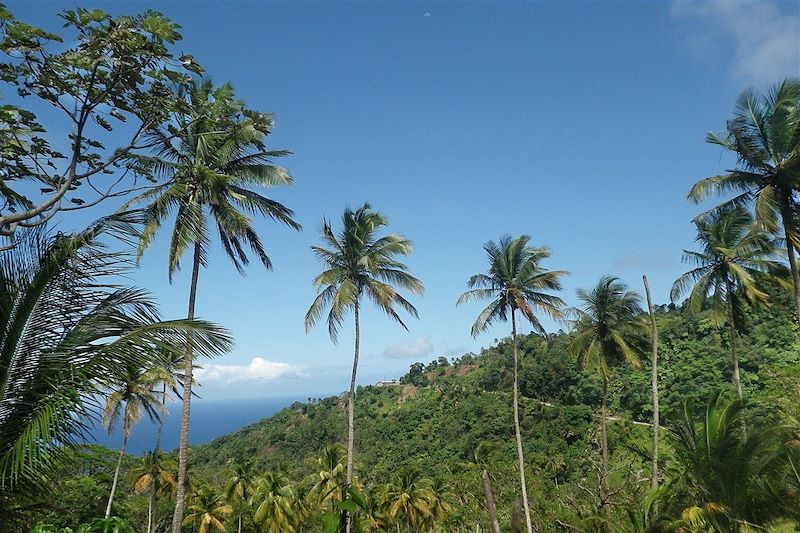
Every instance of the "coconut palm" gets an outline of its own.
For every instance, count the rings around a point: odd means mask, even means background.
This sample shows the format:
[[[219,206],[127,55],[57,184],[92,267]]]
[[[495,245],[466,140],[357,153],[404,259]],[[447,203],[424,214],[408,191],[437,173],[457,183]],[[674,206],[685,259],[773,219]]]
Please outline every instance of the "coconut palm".
[[[148,506],[148,533],[154,531],[156,519],[156,492],[175,489],[176,484],[175,473],[177,469],[177,464],[170,460],[160,456],[159,452],[154,451],[146,453],[139,463],[128,472],[128,476],[133,485],[135,495],[150,491]]]
[[[103,240],[115,236],[135,237],[135,214],[127,213],[103,219],[81,233],[50,235],[41,228],[19,235],[16,247],[0,254],[0,417],[0,487],[12,490],[18,496],[45,494],[49,482],[59,477],[59,468],[67,457],[68,445],[90,429],[98,398],[107,390],[108,382],[130,365],[141,366],[157,362],[163,353],[173,350],[185,350],[189,341],[198,353],[209,356],[227,350],[231,341],[222,329],[197,321],[161,321],[156,306],[147,294],[138,289],[119,287],[119,276],[130,266],[124,253],[110,251]]]
[[[462,294],[458,301],[458,305],[475,300],[491,300],[488,306],[479,314],[470,331],[474,337],[485,331],[489,326],[498,321],[506,321],[510,315],[512,327],[512,344],[514,360],[513,379],[513,404],[514,424],[520,481],[527,531],[531,533],[532,529],[526,484],[525,469],[519,418],[519,396],[518,373],[519,361],[516,317],[517,311],[528,321],[536,332],[544,334],[545,330],[536,313],[541,312],[552,318],[563,319],[563,300],[549,293],[561,290],[561,278],[569,273],[565,271],[549,271],[540,264],[552,254],[548,248],[529,246],[530,236],[524,235],[513,239],[509,236],[502,236],[498,243],[491,241],[483,245],[489,261],[489,268],[486,274],[476,274],[469,279],[468,286],[472,289]]]
[[[378,232],[389,224],[387,218],[370,208],[368,203],[354,211],[347,207],[342,216],[342,226],[337,236],[330,222],[324,220],[321,234],[326,247],[313,246],[312,250],[325,266],[325,270],[312,281],[319,293],[310,307],[305,318],[305,327],[307,331],[321,319],[327,309],[328,332],[333,342],[337,343],[339,330],[348,311],[353,311],[355,330],[354,355],[348,398],[348,433],[346,479],[346,487],[351,485],[353,477],[354,439],[354,412],[355,392],[360,346],[360,326],[359,315],[362,296],[366,296],[384,313],[407,329],[396,309],[400,307],[416,319],[417,313],[415,307],[405,298],[399,294],[395,286],[418,295],[424,291],[422,282],[408,273],[408,267],[396,259],[397,256],[408,256],[413,250],[411,240],[399,234],[391,234],[379,237]],[[348,518],[346,529],[349,533],[350,527]]]
[[[346,451],[339,443],[333,443],[323,446],[322,456],[317,459],[319,470],[313,479],[313,483],[310,492],[322,505],[328,504],[331,512],[335,511],[337,503],[344,501],[348,496],[346,477]]]
[[[603,277],[594,288],[588,291],[581,289],[577,291],[578,298],[582,303],[582,307],[573,311],[576,315],[576,334],[570,347],[571,351],[582,363],[584,367],[597,373],[602,381],[602,402],[600,418],[601,452],[601,470],[600,505],[603,513],[609,503],[608,456],[608,443],[607,432],[608,412],[607,403],[609,382],[612,377],[611,365],[618,361],[624,361],[636,368],[641,367],[640,352],[646,341],[646,323],[644,319],[640,296],[615,277]]]
[[[298,518],[295,507],[295,496],[294,491],[286,475],[280,472],[270,471],[257,480],[254,494],[252,500],[256,506],[256,510],[253,519],[256,524],[260,525],[263,530],[272,533],[290,533],[296,530]]]
[[[423,477],[418,470],[411,468],[396,476],[386,487],[386,500],[388,507],[388,516],[392,521],[404,520],[412,532],[419,532],[425,521],[434,517],[434,505],[435,495],[432,488],[433,483],[430,479]]]
[[[742,400],[725,401],[718,394],[711,397],[706,405],[697,410],[690,402],[685,402],[683,415],[669,431],[677,462],[684,473],[682,478],[689,501],[682,514],[684,521],[707,524],[716,532],[732,532],[759,530],[776,519],[789,518],[796,508],[796,495],[779,479],[782,474],[781,456],[778,452],[781,442],[781,427],[751,428],[744,425]]]
[[[703,219],[695,221],[697,228],[696,240],[700,247],[700,251],[684,251],[684,261],[693,263],[695,267],[678,278],[672,287],[671,297],[674,302],[689,291],[688,308],[691,313],[700,313],[708,303],[710,310],[710,318],[715,325],[721,326],[727,318],[730,328],[730,342],[733,370],[733,380],[738,398],[743,396],[736,343],[737,329],[746,306],[769,302],[767,293],[759,287],[764,273],[781,278],[788,278],[786,267],[774,258],[777,247],[776,241],[758,227],[753,226],[753,217],[743,208],[739,207],[716,212]]]
[[[147,414],[151,421],[157,421],[160,417],[160,403],[156,393],[153,388],[158,379],[149,369],[144,369],[137,365],[130,364],[125,366],[123,372],[114,378],[111,384],[111,390],[107,396],[101,419],[103,425],[110,434],[121,419],[123,438],[119,453],[105,514],[105,519],[110,516],[112,506],[117,486],[121,466],[127,443],[133,428],[140,420],[143,414]]]
[[[757,222],[768,232],[783,232],[794,287],[798,321],[800,321],[800,283],[795,250],[800,244],[800,227],[798,221],[797,193],[800,189],[800,92],[800,79],[790,78],[774,86],[764,95],[760,96],[748,89],[738,97],[733,117],[727,122],[726,133],[707,135],[707,142],[719,145],[736,154],[738,162],[737,167],[724,174],[703,179],[693,186],[688,195],[691,200],[700,202],[713,194],[738,193],[722,205],[735,206],[753,203]]]
[[[152,457],[155,462],[161,461],[160,451],[164,420],[168,412],[166,404],[169,388],[176,397],[180,398],[179,387],[183,377],[181,370],[184,354],[177,351],[172,351],[164,354],[161,362],[150,370],[154,373],[153,377],[161,383],[160,400],[160,414],[157,423],[155,446]],[[160,477],[154,477],[154,487],[151,491],[149,504],[152,509],[157,509],[156,505],[160,490]],[[155,529],[154,522],[148,526]],[[177,473],[177,463],[174,469]],[[175,489],[176,485],[171,487]]]
[[[187,510],[187,515],[183,521],[183,525],[194,524],[199,523],[198,533],[209,533],[216,531],[225,532],[225,522],[233,510],[231,506],[225,502],[224,495],[217,493],[213,488],[206,486],[200,486],[192,495],[192,501]]]
[[[255,470],[251,461],[246,459],[228,462],[233,468],[233,472],[226,486],[226,497],[229,502],[233,502],[238,512],[238,532],[241,533],[242,527],[242,512],[244,507],[250,500],[254,494],[256,478]]]
[[[171,281],[186,251],[192,250],[192,269],[187,317],[194,318],[200,266],[207,266],[211,237],[211,224],[215,225],[223,249],[241,274],[249,261],[247,247],[268,270],[271,262],[253,226],[253,215],[265,216],[295,229],[301,228],[293,219],[291,210],[251,189],[291,184],[292,179],[286,170],[273,164],[272,160],[289,152],[267,150],[263,140],[273,126],[272,116],[245,109],[243,102],[235,99],[231,86],[226,84],[214,89],[210,81],[192,82],[181,95],[187,105],[187,113],[177,116],[175,124],[149,133],[149,142],[156,145],[154,156],[137,156],[139,172],[164,182],[133,199],[129,204],[145,204],[145,226],[138,247],[139,257],[150,246],[162,225],[174,214],[168,256],[168,273]],[[188,350],[184,358],[184,368],[177,499],[172,533],[180,533],[184,504],[192,378],[193,354]]]
[[[431,525],[435,521],[442,523],[452,514],[454,507],[454,502],[456,498],[453,492],[453,487],[445,480],[441,478],[433,479],[430,487],[433,495],[431,503],[431,512],[432,510]]]

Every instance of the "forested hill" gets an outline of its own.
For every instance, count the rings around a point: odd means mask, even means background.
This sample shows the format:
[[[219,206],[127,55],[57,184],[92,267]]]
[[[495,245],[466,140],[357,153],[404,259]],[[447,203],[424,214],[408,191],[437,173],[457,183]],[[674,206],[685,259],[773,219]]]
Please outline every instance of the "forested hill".
[[[434,479],[446,476],[463,500],[456,513],[473,514],[475,521],[483,521],[480,480],[475,467],[477,448],[487,453],[501,515],[509,516],[517,493],[511,402],[512,354],[508,339],[478,354],[467,354],[450,361],[442,357],[426,365],[416,362],[397,385],[359,387],[356,408],[356,472],[365,486],[388,481],[390,475],[411,467]],[[572,334],[561,332],[545,338],[532,334],[521,338],[521,418],[526,461],[531,471],[532,513],[546,521],[567,520],[592,507],[592,487],[597,485],[597,415],[602,387],[598,377],[584,371],[569,351]],[[347,415],[343,396],[294,404],[267,419],[193,449],[193,467],[199,476],[215,479],[231,459],[252,458],[259,468],[282,470],[297,481],[320,470],[318,459],[325,444],[344,441]],[[701,316],[690,316],[684,309],[670,305],[656,307],[660,337],[662,425],[669,429],[683,411],[684,401],[694,399],[704,404],[715,391],[733,396],[728,329],[718,329]],[[798,397],[796,381],[800,360],[789,295],[775,289],[772,306],[753,311],[743,320],[738,345],[748,415],[758,426],[794,413]],[[610,386],[612,471],[612,483],[621,487],[615,498],[634,502],[647,489],[650,405],[649,353],[645,352],[640,370],[616,367]],[[468,523],[469,516],[461,516],[458,523]]]

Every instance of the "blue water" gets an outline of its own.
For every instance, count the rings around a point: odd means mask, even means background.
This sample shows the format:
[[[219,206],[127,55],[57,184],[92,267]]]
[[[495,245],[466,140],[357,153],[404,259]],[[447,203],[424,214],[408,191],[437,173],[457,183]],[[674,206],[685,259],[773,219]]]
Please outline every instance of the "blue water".
[[[263,398],[242,400],[210,400],[196,399],[192,401],[189,441],[193,445],[205,443],[269,416],[296,401],[305,400],[305,398]],[[157,426],[145,417],[133,429],[128,442],[127,451],[132,454],[140,455],[153,449]],[[168,451],[177,448],[179,439],[181,406],[177,403],[168,405],[169,412],[164,418],[161,449]],[[96,444],[100,444],[117,449],[121,444],[121,430],[117,427],[110,437],[99,425],[91,434]]]

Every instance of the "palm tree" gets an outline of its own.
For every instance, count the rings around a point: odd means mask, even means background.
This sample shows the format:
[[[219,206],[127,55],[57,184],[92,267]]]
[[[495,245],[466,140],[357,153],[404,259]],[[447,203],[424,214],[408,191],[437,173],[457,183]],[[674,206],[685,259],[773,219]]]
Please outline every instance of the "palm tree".
[[[800,281],[795,252],[800,243],[800,228],[797,223],[798,217],[796,195],[800,187],[800,79],[788,78],[760,97],[749,89],[739,95],[733,117],[727,122],[726,132],[722,134],[709,134],[706,138],[707,142],[721,146],[737,155],[738,165],[724,174],[703,179],[693,186],[688,195],[689,199],[699,203],[712,194],[722,194],[734,191],[739,193],[722,205],[735,206],[754,202],[756,221],[768,232],[779,232],[782,227],[794,287],[798,321],[800,321]]]
[[[337,236],[328,220],[324,221],[321,233],[326,247],[314,246],[312,250],[325,266],[325,270],[312,281],[319,293],[310,307],[305,318],[305,327],[307,331],[319,321],[328,308],[328,331],[333,343],[337,342],[339,330],[348,311],[353,310],[355,330],[354,357],[348,397],[348,432],[346,482],[348,488],[352,482],[354,450],[354,407],[356,382],[360,345],[360,328],[359,315],[361,299],[364,294],[387,315],[407,329],[396,310],[397,305],[417,319],[417,312],[414,306],[396,291],[395,285],[419,296],[425,290],[419,280],[408,273],[408,267],[394,257],[410,255],[413,249],[411,241],[402,235],[394,234],[378,237],[378,232],[389,223],[387,218],[366,204],[354,211],[346,207],[342,217],[342,228]],[[348,517],[346,529],[349,533],[351,523]]]
[[[593,370],[598,373],[602,381],[602,403],[600,419],[601,441],[601,510],[605,511],[610,496],[608,484],[608,442],[607,433],[608,411],[607,405],[608,385],[611,378],[611,364],[621,359],[636,368],[640,367],[639,347],[644,345],[646,330],[640,296],[615,277],[603,277],[594,288],[589,291],[579,289],[576,294],[583,305],[581,309],[573,310],[577,316],[576,325],[576,334],[570,348],[574,356],[580,359],[584,367]]]
[[[253,499],[257,506],[254,516],[254,522],[270,533],[289,533],[295,531],[298,517],[295,508],[295,497],[293,489],[286,475],[280,472],[270,471],[257,481]]]
[[[147,370],[135,365],[129,365],[124,368],[124,373],[116,377],[111,385],[112,389],[108,395],[102,414],[102,424],[110,434],[121,417],[123,438],[119,453],[105,515],[105,519],[110,516],[113,501],[116,490],[121,466],[128,439],[134,426],[139,422],[143,414],[147,414],[151,421],[157,421],[160,417],[159,408],[160,404],[153,389],[156,378]]]
[[[254,494],[256,477],[254,468],[252,462],[246,459],[239,459],[241,460],[229,462],[233,467],[233,473],[226,486],[226,497],[229,502],[234,502],[238,511],[238,532],[241,533],[242,527],[242,512],[243,508],[250,500]]]
[[[157,424],[155,447],[153,453],[153,460],[157,463],[161,458],[160,449],[164,420],[168,412],[166,405],[168,388],[180,399],[178,386],[182,381],[182,375],[180,371],[183,363],[184,354],[177,351],[171,351],[164,354],[162,362],[151,370],[154,372],[154,378],[161,382],[162,389],[160,392],[160,414]],[[159,492],[161,479],[155,476],[153,489],[150,494],[150,508],[156,509],[156,502]],[[148,533],[155,529],[154,521],[149,529]],[[177,463],[174,470],[177,472]],[[171,488],[175,489],[176,485]]]
[[[324,506],[327,502],[330,508],[328,512],[332,515],[336,513],[337,505],[344,501],[348,498],[348,485],[346,481],[346,451],[339,443],[331,443],[323,446],[322,455],[317,460],[320,469],[314,478],[310,493]],[[347,517],[343,511],[340,515],[340,529],[346,525]]]
[[[403,517],[411,532],[418,532],[425,521],[433,517],[435,495],[432,488],[434,483],[429,479],[424,477],[418,470],[411,468],[394,477],[393,481],[386,486],[386,499],[388,506],[388,515],[391,520],[396,521]]]
[[[710,300],[711,322],[720,327],[726,318],[730,327],[730,342],[733,367],[733,380],[738,398],[743,396],[736,345],[737,329],[745,306],[768,302],[768,294],[759,287],[760,275],[764,273],[783,278],[789,277],[785,266],[773,259],[777,248],[776,241],[763,231],[753,225],[753,217],[743,208],[736,208],[719,211],[695,222],[697,229],[697,241],[701,248],[700,252],[684,251],[684,261],[695,263],[695,267],[678,278],[672,287],[671,297],[674,302],[689,291],[688,308],[691,313],[699,313]]]
[[[345,473],[346,450],[339,443],[331,443],[324,446],[322,452],[322,456],[316,460],[320,468],[314,481],[312,488],[312,493],[316,494],[321,502],[332,500],[343,501],[347,496],[347,487]]]
[[[150,494],[148,505],[148,533],[154,531],[156,516],[156,493],[165,489],[175,489],[176,483],[174,473],[177,469],[177,464],[170,460],[159,457],[160,452],[154,451],[148,453],[141,459],[140,463],[129,471],[128,475],[133,485],[135,494],[140,494],[149,490]]]
[[[650,287],[647,276],[642,275],[651,327],[651,390],[653,415],[652,430],[651,461],[651,490],[655,492],[659,485],[659,452],[658,447],[660,427],[659,393],[658,380],[658,351],[659,337],[657,324],[652,302]],[[646,516],[648,524],[651,518],[655,521],[659,515],[658,501],[654,500],[647,510],[653,516]]]
[[[711,397],[705,407],[698,410],[689,402],[685,402],[683,416],[670,431],[677,461],[684,472],[683,481],[690,496],[689,506],[684,509],[683,516],[685,521],[704,523],[719,532],[734,532],[760,530],[775,519],[788,518],[796,511],[795,495],[781,480],[781,454],[777,453],[780,447],[781,427],[746,428],[743,419],[743,400],[723,401],[718,394]]]
[[[431,511],[432,511],[431,522],[435,521],[444,522],[452,513],[454,509],[454,505],[455,497],[452,486],[442,478],[438,478],[433,480],[430,487],[432,492]]]
[[[91,427],[93,404],[107,389],[108,381],[130,365],[141,366],[154,364],[165,351],[185,349],[189,342],[199,354],[210,356],[228,349],[231,340],[222,329],[198,321],[162,321],[153,300],[139,289],[119,287],[119,276],[127,266],[125,253],[111,251],[103,243],[104,238],[116,236],[128,239],[135,237],[136,215],[128,213],[102,219],[83,232],[50,236],[42,227],[19,235],[17,246],[0,254],[0,432],[0,488],[13,490],[16,495],[36,498],[46,494],[49,482],[58,478],[71,443]]]
[[[548,292],[561,290],[560,278],[569,274],[565,271],[550,271],[543,268],[540,263],[551,256],[549,248],[529,246],[530,236],[523,235],[513,239],[508,236],[501,237],[499,243],[491,241],[483,245],[489,261],[488,274],[476,274],[469,279],[468,285],[471,289],[463,294],[458,301],[458,305],[474,300],[491,300],[490,304],[479,314],[471,329],[472,336],[476,337],[496,321],[506,321],[510,313],[512,328],[512,343],[514,360],[513,381],[513,412],[520,481],[527,531],[531,533],[532,529],[526,484],[524,459],[519,418],[519,400],[518,371],[519,363],[516,318],[518,310],[537,332],[545,335],[545,329],[536,315],[536,310],[556,319],[563,318],[564,301]]]
[[[249,247],[267,269],[271,268],[271,263],[253,226],[253,215],[265,216],[295,229],[301,228],[293,219],[292,210],[250,189],[292,184],[292,179],[286,170],[272,164],[272,158],[287,155],[287,151],[268,151],[263,141],[273,126],[272,117],[245,108],[243,103],[235,99],[230,84],[213,89],[210,81],[192,82],[181,95],[187,105],[188,112],[179,115],[167,129],[151,131],[148,139],[157,146],[153,156],[138,156],[140,173],[159,178],[163,183],[133,199],[132,204],[147,203],[145,227],[138,248],[139,257],[149,247],[162,224],[174,213],[176,218],[172,228],[168,259],[168,269],[170,281],[187,249],[193,250],[192,270],[187,317],[194,318],[200,265],[207,266],[210,241],[211,222],[216,225],[222,247],[240,274],[249,261],[245,247]],[[193,354],[190,349],[184,356],[184,367],[177,498],[172,533],[180,533],[184,504],[192,378]]]
[[[232,507],[225,502],[224,496],[215,492],[211,487],[201,486],[194,492],[192,500],[194,502],[189,506],[187,515],[182,522],[183,525],[193,524],[199,521],[199,526],[198,533],[209,533],[215,531],[225,532],[225,522],[227,518],[233,511]]]

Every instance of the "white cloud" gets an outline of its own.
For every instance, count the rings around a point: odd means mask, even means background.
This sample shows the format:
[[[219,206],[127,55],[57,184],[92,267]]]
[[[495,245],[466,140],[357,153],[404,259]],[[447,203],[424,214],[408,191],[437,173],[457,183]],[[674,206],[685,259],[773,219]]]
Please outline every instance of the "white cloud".
[[[712,58],[718,50],[733,46],[734,72],[737,78],[762,85],[773,83],[786,76],[796,76],[800,66],[800,16],[795,2],[748,1],[744,0],[708,0],[696,1],[676,0],[672,5],[671,14],[675,20],[696,22],[689,35],[690,46]]]
[[[303,376],[299,368],[285,363],[272,361],[259,357],[255,357],[246,365],[223,365],[211,363],[195,370],[195,377],[199,383],[222,383],[226,384],[243,381],[264,380],[273,380],[287,376]]]
[[[383,357],[401,359],[420,358],[429,355],[433,352],[433,347],[428,334],[410,341],[393,344],[384,350],[381,354]]]

